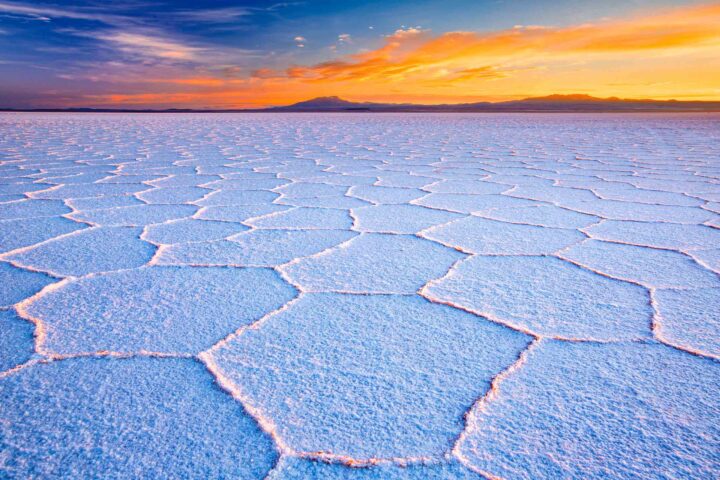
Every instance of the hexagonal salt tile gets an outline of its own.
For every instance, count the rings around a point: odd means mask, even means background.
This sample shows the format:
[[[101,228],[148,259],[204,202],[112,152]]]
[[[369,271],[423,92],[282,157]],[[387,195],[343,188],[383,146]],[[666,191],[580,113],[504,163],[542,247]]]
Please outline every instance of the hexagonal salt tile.
[[[430,280],[442,276],[455,261],[464,257],[464,254],[435,243],[412,236],[377,234],[362,234],[342,246],[282,267],[285,273],[305,290],[312,291],[335,291],[353,293],[413,293]]]
[[[227,240],[178,244],[163,248],[158,257],[158,264],[169,265],[219,265],[254,266],[276,266],[290,261],[296,258],[316,254],[348,240],[357,234],[353,232],[341,230],[252,230],[231,237]]]
[[[431,303],[417,296],[308,294],[268,319],[260,328],[247,330],[210,353],[210,363],[227,379],[240,387],[248,402],[273,424],[278,435],[293,449],[308,452],[323,452],[363,459],[415,456],[442,456],[463,428],[463,414],[489,387],[490,379],[513,362],[529,341],[528,337],[456,309]]]
[[[7,252],[16,249],[26,247],[51,239],[51,238],[86,228],[88,226],[63,217],[38,217],[40,218],[22,219],[0,221],[0,253]]]
[[[553,257],[488,257],[476,256],[463,261],[446,277],[429,285],[424,292],[428,297],[453,304],[493,318],[518,328],[542,335],[575,339],[622,340],[649,337],[652,313],[649,301],[649,292],[640,286],[603,277]]]
[[[297,207],[286,211],[271,215],[249,220],[247,223],[256,227],[263,228],[311,229],[351,229],[353,222],[348,210],[344,210],[328,208],[313,208]]]
[[[148,241],[160,244],[170,244],[192,242],[209,241],[223,239],[238,233],[248,230],[250,228],[240,223],[221,221],[217,221],[197,219],[192,218],[172,221],[147,227],[142,237]]]
[[[43,349],[62,354],[103,351],[134,352],[143,350],[176,353],[196,353],[207,348],[241,326],[249,324],[295,297],[295,290],[269,269],[150,267],[103,274],[67,282],[23,306],[26,313],[42,321],[47,328]]]
[[[353,215],[356,219],[355,226],[358,231],[409,234],[416,233],[424,229],[456,219],[463,218],[461,214],[431,209],[416,205],[378,205],[353,209]]]
[[[139,267],[148,262],[155,253],[156,247],[140,239],[142,229],[137,227],[100,227],[86,229],[76,233],[55,239],[7,257],[6,258],[22,266],[63,276],[80,276],[92,273]]]
[[[477,254],[506,255],[537,255],[550,254],[582,240],[587,237],[578,231],[574,230],[553,228],[516,224],[475,217],[467,217],[445,225],[430,229],[422,233],[424,237]]]

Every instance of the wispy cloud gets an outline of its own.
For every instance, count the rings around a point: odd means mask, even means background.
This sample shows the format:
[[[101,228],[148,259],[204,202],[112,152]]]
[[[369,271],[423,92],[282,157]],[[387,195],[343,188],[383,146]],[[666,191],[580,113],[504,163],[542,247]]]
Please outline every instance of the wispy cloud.
[[[0,12],[23,16],[33,19],[47,21],[53,18],[68,18],[72,19],[94,21],[109,24],[117,23],[122,17],[114,15],[86,9],[70,8],[66,8],[58,6],[39,6],[31,4],[4,2],[0,2]]]
[[[122,56],[117,59],[158,60],[169,62],[188,62],[204,65],[233,63],[250,57],[254,53],[248,50],[224,46],[210,45],[201,41],[193,41],[185,35],[172,32],[150,23],[147,18],[122,14],[110,7],[90,8],[51,6],[36,6],[25,3],[0,1],[0,12],[36,19],[69,19],[94,22],[93,26],[80,28],[71,27],[55,28],[53,32],[77,37],[88,38],[98,41],[100,46],[112,49]],[[241,7],[218,8],[168,12],[167,16],[187,22],[198,22],[212,24],[222,22],[232,22],[251,13],[252,9]]]
[[[222,8],[201,9],[193,10],[185,10],[174,12],[173,16],[177,17],[183,20],[205,23],[224,23],[233,22],[243,17],[246,17],[254,13],[254,9],[243,7],[226,7]]]
[[[293,7],[306,5],[306,2],[302,1],[298,1],[296,2],[280,2],[273,4],[266,8],[267,11],[275,11],[290,7]]]
[[[157,36],[139,33],[120,31],[115,31],[103,33],[95,34],[94,37],[114,45],[121,50],[127,53],[148,57],[175,60],[195,60],[203,52],[203,48],[191,46],[178,41]]]

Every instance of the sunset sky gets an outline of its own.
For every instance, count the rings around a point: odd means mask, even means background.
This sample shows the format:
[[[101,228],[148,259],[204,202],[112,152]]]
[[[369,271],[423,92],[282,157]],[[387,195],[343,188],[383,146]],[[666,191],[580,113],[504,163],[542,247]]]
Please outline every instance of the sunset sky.
[[[598,96],[691,100],[720,100],[720,2],[628,0],[585,1],[581,0],[529,1],[478,0],[410,1],[304,1],[272,2],[139,0],[110,2],[102,1],[11,2],[0,0],[0,107],[64,107],[73,106],[235,108],[286,104],[318,96],[336,95],[349,100],[428,103],[454,103],[474,101],[498,101],[552,94],[583,93]]]

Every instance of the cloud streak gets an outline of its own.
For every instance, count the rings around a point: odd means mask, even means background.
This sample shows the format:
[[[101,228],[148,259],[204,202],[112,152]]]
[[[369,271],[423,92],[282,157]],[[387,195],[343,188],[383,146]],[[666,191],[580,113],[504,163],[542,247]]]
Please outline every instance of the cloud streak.
[[[121,50],[127,53],[149,57],[154,57],[163,59],[192,61],[198,59],[204,49],[187,45],[182,43],[157,36],[147,35],[148,34],[120,31],[114,31],[95,35],[95,38],[99,39],[114,45]]]
[[[5,2],[0,2],[0,12],[28,17],[34,19],[47,21],[53,18],[64,18],[100,22],[107,24],[118,24],[123,18],[120,16],[93,11],[49,6],[38,6],[19,3]]]
[[[114,47],[117,51],[137,57],[175,61],[195,62],[202,64],[236,59],[252,53],[247,50],[207,45],[187,40],[184,36],[169,33],[156,25],[150,24],[147,19],[120,13],[107,13],[113,9],[104,6],[102,11],[95,8],[63,7],[57,6],[37,6],[21,3],[0,1],[0,12],[45,21],[53,19],[70,19],[96,23],[92,28],[73,28],[55,29],[56,32],[100,41],[106,46]],[[196,23],[213,24],[234,22],[241,18],[252,14],[256,9],[236,7],[173,11],[165,15],[186,23]]]

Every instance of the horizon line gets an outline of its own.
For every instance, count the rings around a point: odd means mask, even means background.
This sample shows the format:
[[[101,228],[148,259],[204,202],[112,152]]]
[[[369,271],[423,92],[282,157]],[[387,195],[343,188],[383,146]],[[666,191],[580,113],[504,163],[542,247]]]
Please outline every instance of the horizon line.
[[[596,97],[586,94],[551,94],[546,96],[521,98],[514,100],[429,104],[407,102],[397,103],[393,102],[349,101],[337,96],[324,96],[312,98],[287,105],[277,105],[255,108],[215,108],[209,107],[199,108],[177,107],[160,108],[106,107],[10,107],[0,106],[0,112],[68,112],[81,113],[85,112],[110,113],[228,113],[299,112],[371,112],[378,113],[391,111],[429,113],[433,111],[453,113],[470,113],[474,111],[481,114],[485,108],[488,113],[516,112],[540,113],[545,112],[567,113],[580,112],[641,113],[645,106],[645,112],[711,112],[720,111],[720,100],[687,100],[642,98]],[[629,109],[618,108],[629,104],[641,107]],[[687,110],[681,110],[686,106],[697,107]],[[500,110],[493,112],[493,108]]]

